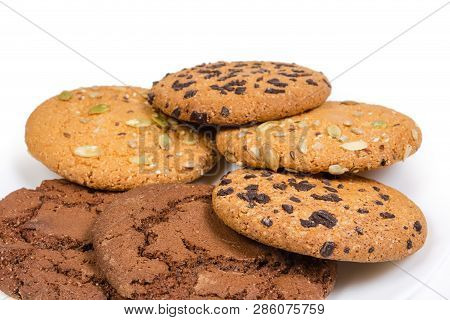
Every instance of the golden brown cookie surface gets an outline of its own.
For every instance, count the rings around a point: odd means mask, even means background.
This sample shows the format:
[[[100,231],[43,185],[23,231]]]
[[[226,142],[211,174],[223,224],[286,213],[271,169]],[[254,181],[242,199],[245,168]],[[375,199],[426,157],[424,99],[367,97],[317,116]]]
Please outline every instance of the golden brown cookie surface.
[[[238,232],[262,243],[298,253],[326,259],[360,262],[376,262],[398,260],[414,253],[423,246],[427,233],[426,221],[420,209],[410,200],[398,191],[375,181],[355,176],[346,176],[330,180],[318,175],[283,174],[260,170],[241,169],[227,174],[213,192],[213,209],[226,224]]]
[[[348,172],[356,172],[390,165],[398,161],[403,160],[415,153],[420,146],[422,138],[420,130],[412,119],[398,112],[381,106],[352,102],[328,102],[310,112],[277,121],[272,121],[246,128],[234,129],[224,129],[217,136],[217,148],[230,162],[240,162],[246,165],[258,168],[269,168],[273,170],[282,167],[303,172],[329,172],[336,175]]]
[[[154,85],[149,96],[149,102],[164,113],[185,121],[226,125],[233,125],[274,120],[300,113],[318,106],[324,102],[331,92],[331,86],[324,75],[311,69],[294,64],[288,63],[248,61],[249,62],[220,62],[200,65],[168,75]]]
[[[31,154],[51,169],[67,179],[93,188],[111,190],[124,190],[145,184],[171,182],[185,182],[194,180],[210,169],[215,161],[210,141],[175,120],[167,118],[150,107],[147,102],[147,91],[141,88],[129,87],[92,87],[63,92],[59,95],[44,102],[31,114],[26,127],[26,141]]]

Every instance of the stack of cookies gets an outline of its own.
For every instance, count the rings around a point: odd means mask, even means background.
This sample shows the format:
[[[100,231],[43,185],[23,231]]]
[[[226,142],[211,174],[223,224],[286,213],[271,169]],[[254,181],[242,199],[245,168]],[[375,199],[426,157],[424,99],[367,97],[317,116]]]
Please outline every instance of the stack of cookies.
[[[426,221],[420,209],[403,194],[378,182],[354,175],[359,172],[391,165],[414,154],[421,144],[421,131],[410,118],[386,107],[354,102],[326,102],[332,86],[322,73],[294,64],[266,62],[219,62],[197,66],[167,75],[149,90],[135,87],[96,87],[65,91],[41,104],[30,116],[26,129],[26,140],[30,154],[67,180],[44,181],[36,190],[20,189],[0,201],[0,290],[17,299],[323,299],[331,292],[336,280],[336,261],[375,262],[398,260],[414,253],[423,246],[427,234]],[[228,161],[244,167],[222,176],[216,186],[189,183],[209,173],[222,156]]]

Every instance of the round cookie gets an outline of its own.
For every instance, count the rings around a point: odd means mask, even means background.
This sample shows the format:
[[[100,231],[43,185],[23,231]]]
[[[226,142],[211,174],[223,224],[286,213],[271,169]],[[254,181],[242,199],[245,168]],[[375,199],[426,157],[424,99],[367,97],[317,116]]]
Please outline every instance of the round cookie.
[[[198,133],[190,127],[167,118],[150,107],[146,101],[147,90],[133,87],[92,87],[63,92],[59,95],[44,102],[29,117],[26,127],[26,143],[31,154],[52,170],[69,180],[92,188],[108,190],[124,190],[151,183],[186,182],[194,180],[210,169],[216,162],[210,139]]]
[[[420,209],[403,194],[378,182],[357,176],[344,176],[339,178],[329,175],[284,174],[267,171],[242,169],[226,174],[213,192],[213,208],[217,215],[230,227],[240,233],[262,243],[293,252],[326,259],[359,262],[377,262],[399,260],[414,253],[423,246],[427,233],[426,221]]]
[[[120,196],[97,220],[94,237],[94,245],[99,265],[111,283],[122,296],[134,299],[324,299],[334,286],[336,275],[336,265],[331,262],[298,255],[267,247],[242,236],[225,226],[211,210],[211,185],[152,185],[129,191]]]
[[[387,166],[404,159],[415,153],[420,146],[422,138],[421,131],[412,119],[396,111],[380,106],[346,101],[348,102],[327,102],[318,108],[306,113],[277,121],[266,122],[262,124],[245,128],[225,129],[217,134],[217,150],[224,155],[228,161],[238,163],[257,168],[269,168],[275,171],[279,168],[284,168],[296,171],[316,173],[321,172],[327,172],[337,175],[347,172],[357,172]]]
[[[35,190],[19,189],[0,201],[0,290],[13,297],[20,299],[104,299],[118,298],[117,294],[104,278],[95,265],[95,259],[92,249],[91,228],[98,213],[114,198],[114,194],[95,192],[62,180],[45,181]]]
[[[196,123],[207,123],[221,125],[234,125],[280,119],[297,114],[316,107],[325,102],[331,91],[331,85],[323,74],[307,68],[291,63],[247,61],[249,62],[222,62],[203,64],[171,74],[167,74],[163,79],[153,85],[149,98],[149,103],[166,114],[179,119]]]

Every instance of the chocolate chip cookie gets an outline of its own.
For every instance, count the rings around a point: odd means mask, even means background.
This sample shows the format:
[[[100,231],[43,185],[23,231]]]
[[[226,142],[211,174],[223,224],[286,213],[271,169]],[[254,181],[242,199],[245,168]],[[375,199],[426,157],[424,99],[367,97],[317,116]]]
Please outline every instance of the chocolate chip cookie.
[[[241,169],[227,174],[213,191],[213,208],[217,215],[229,226],[240,233],[262,243],[306,255],[334,260],[361,262],[376,262],[398,260],[414,253],[423,246],[427,233],[426,221],[420,209],[404,195],[394,189],[372,180],[355,176],[344,176],[337,178],[331,175],[282,174],[269,171]]]
[[[321,172],[328,172],[335,175],[351,172],[356,172],[388,166],[399,161],[404,160],[416,152],[420,146],[422,138],[421,131],[412,119],[400,113],[381,106],[348,101],[344,102],[327,102],[312,111],[278,121],[272,121],[245,128],[227,129],[221,131],[217,136],[217,149],[225,156],[228,161],[258,168],[269,168],[275,171],[279,168],[287,168],[295,171],[316,173]]]
[[[112,285],[125,297],[135,299],[321,299],[327,296],[334,284],[336,275],[336,265],[330,261],[326,261],[289,253],[262,245],[238,234],[223,224],[211,210],[211,186],[203,185],[152,185],[132,190],[123,194],[100,215],[96,223],[94,235],[94,245],[99,265]]]
[[[19,189],[0,201],[0,290],[13,297],[20,299],[109,299],[119,297],[97,269],[92,249],[91,228],[96,217],[116,195],[93,191],[62,180],[45,181],[35,190]]]
[[[318,106],[324,102],[331,92],[331,86],[327,79],[322,73],[291,63],[247,61],[249,62],[222,62],[203,64],[168,75],[154,85],[149,96],[149,103],[166,114],[179,119],[196,123],[207,123],[221,125],[234,125],[280,119],[300,113]]]
[[[168,118],[150,107],[147,102],[147,90],[134,87],[92,87],[63,92],[40,105],[31,115],[26,126],[26,143],[31,154],[52,170],[69,180],[92,188],[108,190],[125,190],[146,184],[174,182],[186,182],[194,180],[209,170],[215,164],[215,154],[212,149],[211,139],[199,134],[195,129]]]

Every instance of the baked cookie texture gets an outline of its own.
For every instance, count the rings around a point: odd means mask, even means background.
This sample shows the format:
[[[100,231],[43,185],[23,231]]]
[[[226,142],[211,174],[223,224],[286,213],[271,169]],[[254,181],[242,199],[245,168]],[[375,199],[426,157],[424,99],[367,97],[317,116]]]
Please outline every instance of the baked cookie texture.
[[[320,260],[286,252],[260,244],[238,234],[223,224],[211,210],[211,185],[179,185],[153,185],[135,189],[123,194],[100,215],[95,225],[94,246],[98,262],[106,276],[119,293],[125,297],[135,299],[321,299],[327,296],[333,287],[336,279],[336,265],[330,261]]]
[[[211,140],[190,127],[168,118],[151,108],[147,102],[147,90],[134,87],[104,87],[78,88],[72,91],[65,91],[41,104],[29,117],[26,127],[26,143],[31,154],[52,170],[69,180],[92,188],[108,190],[125,190],[150,183],[183,182],[193,181],[215,165],[215,156]]]
[[[414,253],[423,246],[427,233],[426,220],[420,209],[403,194],[378,182],[357,176],[343,176],[338,178],[331,175],[282,174],[263,170],[240,169],[225,175],[213,192],[213,209],[226,225],[244,235],[262,243],[289,251],[320,258],[335,260],[359,262],[377,262],[399,260]]]
[[[217,147],[219,152],[223,154],[228,161],[239,164],[259,168],[269,168],[275,171],[279,168],[284,168],[296,171],[316,173],[321,172],[328,172],[335,175],[343,174],[347,172],[357,172],[391,165],[399,161],[404,160],[416,152],[421,144],[422,138],[421,131],[412,119],[398,112],[381,106],[349,101],[342,102],[327,102],[315,109],[302,114],[277,121],[272,121],[244,128],[224,129],[217,134]]]
[[[35,190],[19,189],[0,201],[0,290],[12,297],[19,299],[105,299],[119,298],[115,290],[110,286],[96,266],[92,246],[91,228],[96,217],[115,196],[114,194],[93,191],[63,180],[49,180],[44,182]]]
[[[249,61],[247,62],[222,62],[203,64],[171,74],[167,74],[163,79],[153,85],[149,98],[149,103],[166,114],[179,119],[196,123],[207,123],[221,125],[235,125],[279,119],[297,114],[316,107],[325,102],[331,91],[331,86],[326,77],[321,73],[299,65],[291,63]]]

